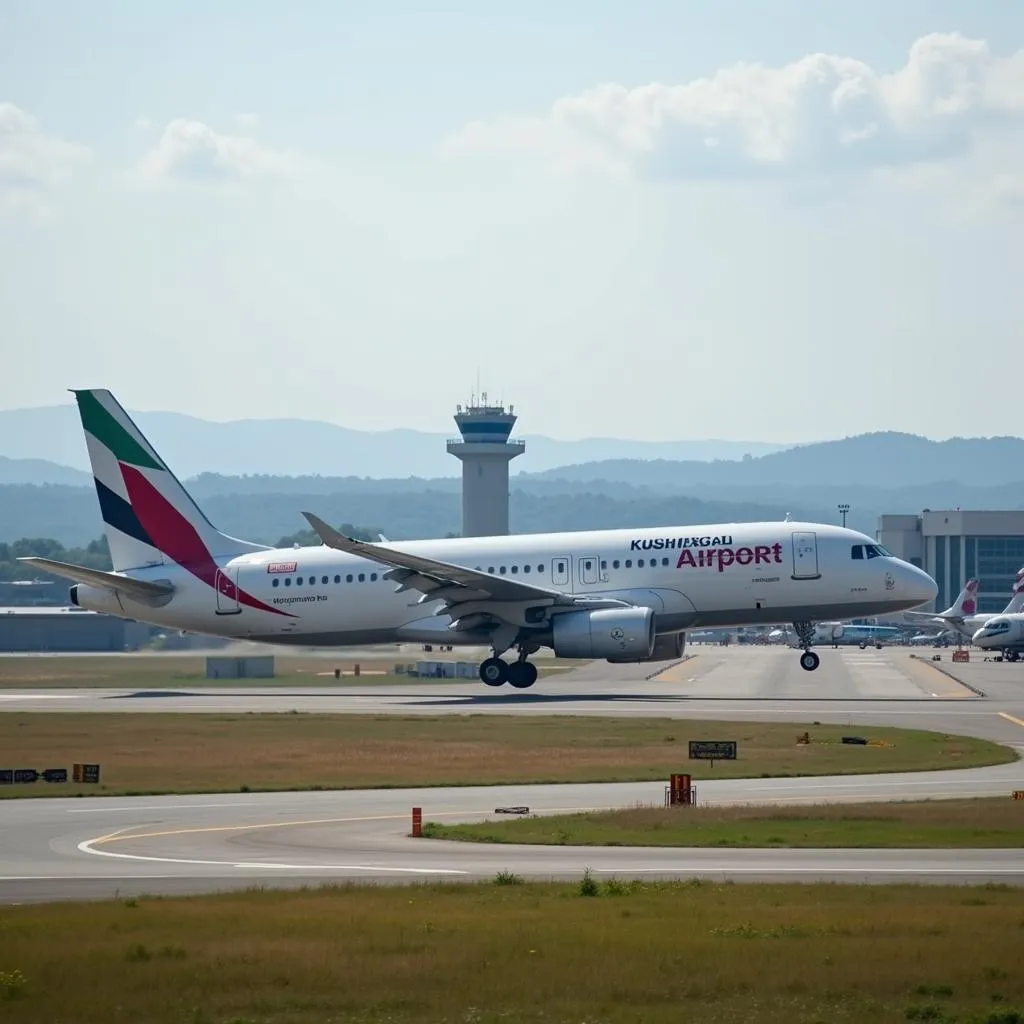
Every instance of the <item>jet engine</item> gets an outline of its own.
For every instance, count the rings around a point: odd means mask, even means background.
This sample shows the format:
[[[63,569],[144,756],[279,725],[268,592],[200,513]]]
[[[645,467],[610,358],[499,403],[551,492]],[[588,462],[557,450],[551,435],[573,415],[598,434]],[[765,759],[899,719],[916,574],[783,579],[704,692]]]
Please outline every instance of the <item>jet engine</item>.
[[[554,615],[552,627],[552,647],[558,657],[585,658],[630,661],[647,660],[655,645],[655,625],[653,609],[644,607],[570,612]]]
[[[656,662],[676,660],[682,657],[685,645],[685,633],[662,634],[656,637],[652,650],[648,656],[642,657],[626,657],[618,656],[606,658],[610,663]]]

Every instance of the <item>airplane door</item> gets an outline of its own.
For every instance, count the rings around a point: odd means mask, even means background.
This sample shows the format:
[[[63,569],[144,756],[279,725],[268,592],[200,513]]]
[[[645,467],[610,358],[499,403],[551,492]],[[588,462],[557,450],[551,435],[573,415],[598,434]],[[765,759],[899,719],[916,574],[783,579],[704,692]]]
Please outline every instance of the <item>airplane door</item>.
[[[217,602],[216,613],[222,615],[239,614],[241,610],[238,593],[237,583],[239,570],[237,566],[223,570],[217,569],[215,576],[215,584],[217,595]]]
[[[558,556],[551,559],[552,584],[557,587],[568,587],[570,582],[570,558],[567,556]]]
[[[598,581],[599,561],[596,556],[579,556],[577,560],[578,574],[579,582],[584,585],[595,585]]]
[[[820,578],[816,537],[816,532],[793,532],[792,537],[793,561],[793,579],[815,579]]]

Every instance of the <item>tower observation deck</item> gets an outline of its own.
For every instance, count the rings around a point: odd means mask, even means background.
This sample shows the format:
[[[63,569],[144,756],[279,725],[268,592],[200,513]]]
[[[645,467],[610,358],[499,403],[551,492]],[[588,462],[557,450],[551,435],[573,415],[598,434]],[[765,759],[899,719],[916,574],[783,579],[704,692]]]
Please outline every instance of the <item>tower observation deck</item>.
[[[466,537],[507,535],[509,531],[509,462],[525,451],[525,441],[508,439],[516,421],[513,406],[489,405],[484,392],[479,403],[475,399],[467,406],[458,406],[455,418],[461,437],[447,441],[447,451],[462,461],[462,535]]]

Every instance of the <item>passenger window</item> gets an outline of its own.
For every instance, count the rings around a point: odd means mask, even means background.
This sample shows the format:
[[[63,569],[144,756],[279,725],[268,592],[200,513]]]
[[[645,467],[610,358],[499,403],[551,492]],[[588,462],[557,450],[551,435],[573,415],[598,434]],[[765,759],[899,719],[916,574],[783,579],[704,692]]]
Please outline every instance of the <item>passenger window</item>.
[[[504,565],[499,567],[499,574],[504,575],[506,574],[506,568]]]
[[[529,564],[525,564],[523,568],[525,574],[526,573],[527,574],[531,572],[531,565]]]
[[[544,564],[542,563],[537,565],[537,569],[538,573],[542,573],[543,575],[544,569]]]
[[[495,570],[495,566],[489,566],[487,570],[489,574],[494,574]]]
[[[619,569],[620,567],[620,561],[617,559],[612,562],[613,569]]]
[[[378,578],[378,574],[376,573],[371,573],[370,578],[371,582],[376,582]]]
[[[296,578],[296,586],[302,586],[303,584],[303,580],[304,578],[300,576]]]
[[[353,575],[351,574],[347,574],[346,577],[346,582],[348,583],[352,583],[353,581]]]
[[[336,584],[340,584],[341,582],[341,576],[339,575],[335,575],[334,578],[334,583]]]
[[[607,570],[608,565],[606,560],[602,560],[601,563],[601,570],[603,571]]]
[[[513,574],[517,574],[518,572],[518,566],[514,564],[511,568],[512,575]]]
[[[359,573],[358,576],[358,580],[360,583],[365,581],[366,578],[365,573]]]
[[[857,560],[863,560],[863,545],[854,545],[851,550],[851,555],[852,559]]]
[[[628,568],[627,569],[632,567],[632,560],[628,558],[625,562],[625,568]]]
[[[328,584],[329,580],[329,576],[325,575],[323,577],[322,575],[321,583],[324,585]]]
[[[666,567],[669,565],[669,561],[668,557],[663,557],[662,561],[662,565]]]
[[[272,586],[274,587],[278,587],[280,583],[280,579],[278,577],[274,577],[272,581]]]
[[[285,580],[285,586],[287,587],[291,585],[292,581],[291,577],[286,577]]]

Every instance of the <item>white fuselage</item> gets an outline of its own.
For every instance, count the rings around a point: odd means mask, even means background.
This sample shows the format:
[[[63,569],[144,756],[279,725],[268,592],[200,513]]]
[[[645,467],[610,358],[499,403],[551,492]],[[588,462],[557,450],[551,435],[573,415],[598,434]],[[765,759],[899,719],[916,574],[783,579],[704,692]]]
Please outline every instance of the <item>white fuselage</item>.
[[[984,650],[1017,651],[1024,649],[1024,613],[988,616],[986,622],[972,635],[972,644]]]
[[[850,549],[872,541],[855,531],[817,524],[782,522],[394,542],[389,547],[576,596],[617,598],[654,609],[657,634],[667,634],[691,628],[838,619],[883,614],[918,606],[934,598],[935,581],[913,565],[891,556],[855,560]],[[176,590],[171,596],[149,605],[81,583],[73,596],[80,606],[185,631],[274,643],[331,646],[397,642],[480,643],[479,636],[450,630],[449,616],[433,614],[442,605],[409,589],[398,593],[385,565],[324,546],[254,551],[198,570],[168,563],[124,573],[138,579],[170,582]],[[214,576],[229,583],[215,590],[208,581]]]

